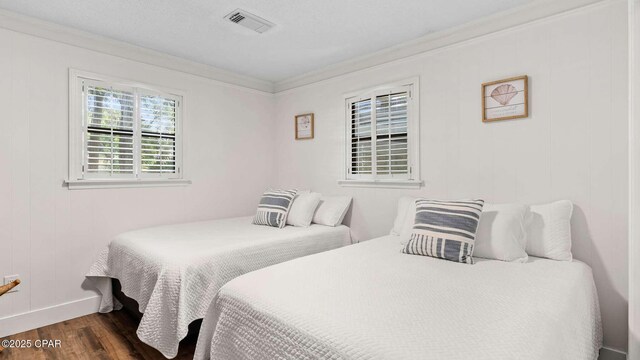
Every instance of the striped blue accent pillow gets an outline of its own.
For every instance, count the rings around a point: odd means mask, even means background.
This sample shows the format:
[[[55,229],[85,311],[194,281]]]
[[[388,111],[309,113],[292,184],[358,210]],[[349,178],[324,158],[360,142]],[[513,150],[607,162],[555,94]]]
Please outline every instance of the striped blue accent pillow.
[[[415,221],[411,238],[402,250],[402,253],[434,257],[464,263],[473,264],[472,256],[476,233],[484,202],[480,200],[442,201],[437,200],[417,199]]]
[[[287,216],[297,192],[296,190],[268,190],[263,195],[258,206],[257,212],[253,220],[253,224],[260,225],[265,225],[274,227],[283,228],[286,224],[286,220]]]

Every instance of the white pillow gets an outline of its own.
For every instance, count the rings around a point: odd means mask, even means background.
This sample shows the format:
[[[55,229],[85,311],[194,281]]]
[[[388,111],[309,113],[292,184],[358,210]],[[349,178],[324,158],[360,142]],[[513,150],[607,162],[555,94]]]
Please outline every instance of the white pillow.
[[[405,245],[409,241],[413,232],[413,227],[415,223],[416,211],[416,203],[417,197],[409,197],[400,200],[405,204],[401,204],[405,207],[404,214],[405,214],[402,220],[402,223],[398,229],[400,244]],[[394,229],[396,229],[395,224],[394,225]]]
[[[416,198],[408,196],[405,196],[400,198],[398,202],[396,218],[395,218],[392,230],[391,229],[390,235],[400,236],[408,210],[412,202],[414,202]]]
[[[531,215],[531,220],[528,228],[526,252],[532,256],[548,258],[553,260],[568,261],[572,261],[571,244],[571,231],[570,220],[572,215],[573,205],[568,199],[541,205],[533,205],[530,207]]]
[[[526,235],[527,223],[530,218],[528,206],[519,204],[485,204],[480,219],[476,236],[474,251],[474,257],[479,257],[504,261],[525,263],[528,259],[526,249]]]
[[[313,223],[334,227],[341,224],[347,212],[352,199],[350,196],[323,196],[313,218]]]
[[[305,192],[297,195],[294,199],[287,217],[286,224],[301,227],[308,227],[311,223],[315,212],[320,202],[321,194],[317,193]]]

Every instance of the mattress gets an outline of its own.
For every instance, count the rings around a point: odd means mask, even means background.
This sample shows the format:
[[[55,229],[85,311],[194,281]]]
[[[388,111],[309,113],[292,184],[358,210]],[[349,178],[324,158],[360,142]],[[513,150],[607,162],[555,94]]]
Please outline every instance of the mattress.
[[[396,237],[387,236],[344,248],[280,264],[239,277],[222,287],[203,320],[194,359],[423,359],[596,359],[602,340],[601,321],[596,291],[590,267],[578,261],[566,262],[532,258],[525,264],[478,259],[474,266],[421,256],[402,254]]]
[[[204,316],[207,309],[220,287],[237,276],[275,264],[303,256],[337,248],[351,243],[350,230],[347,226],[330,227],[314,224],[307,228],[288,226],[282,229],[251,224],[251,217],[236,218],[156,227],[128,232],[117,236],[100,255],[86,276],[92,280],[103,296],[99,312],[108,312],[121,306],[112,296],[111,277],[120,280],[124,294],[138,302],[140,311],[143,315],[137,330],[138,337],[144,342],[160,351],[167,358],[176,357],[179,341],[187,335],[189,323]]]

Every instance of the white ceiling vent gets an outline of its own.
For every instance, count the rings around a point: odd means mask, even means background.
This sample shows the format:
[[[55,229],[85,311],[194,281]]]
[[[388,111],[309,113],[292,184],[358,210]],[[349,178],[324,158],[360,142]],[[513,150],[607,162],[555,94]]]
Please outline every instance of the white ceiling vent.
[[[276,25],[268,21],[241,9],[237,9],[225,16],[225,19],[259,33],[263,33]]]

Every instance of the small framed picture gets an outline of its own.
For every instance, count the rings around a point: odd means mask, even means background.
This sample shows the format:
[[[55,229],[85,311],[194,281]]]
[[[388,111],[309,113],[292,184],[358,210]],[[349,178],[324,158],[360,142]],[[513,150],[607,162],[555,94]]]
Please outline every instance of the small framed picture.
[[[314,116],[313,112],[308,114],[296,115],[295,118],[295,140],[310,139],[314,139]]]
[[[528,117],[528,76],[525,75],[482,84],[482,121],[487,122]]]

